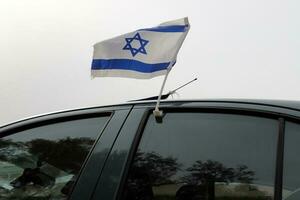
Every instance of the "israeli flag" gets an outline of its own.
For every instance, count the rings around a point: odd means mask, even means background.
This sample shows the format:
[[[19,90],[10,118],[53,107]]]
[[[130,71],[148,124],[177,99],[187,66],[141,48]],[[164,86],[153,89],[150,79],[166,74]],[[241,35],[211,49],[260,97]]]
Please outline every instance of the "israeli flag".
[[[146,79],[165,74],[170,70],[175,63],[178,52],[187,34],[190,27],[188,22],[188,18],[185,18],[163,23],[156,27],[142,29],[100,42],[95,44],[91,72],[92,77],[125,77],[141,79]]]

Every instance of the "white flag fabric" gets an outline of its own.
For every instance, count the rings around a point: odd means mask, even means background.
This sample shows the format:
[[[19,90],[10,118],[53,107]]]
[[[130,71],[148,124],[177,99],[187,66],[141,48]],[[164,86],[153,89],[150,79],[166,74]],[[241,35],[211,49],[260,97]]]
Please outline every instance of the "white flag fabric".
[[[100,42],[94,45],[94,52],[91,70],[92,77],[125,77],[143,79],[151,78],[157,76],[166,74],[172,67],[175,64],[178,52],[187,34],[190,27],[187,17],[180,19],[163,23],[156,27],[142,29]]]

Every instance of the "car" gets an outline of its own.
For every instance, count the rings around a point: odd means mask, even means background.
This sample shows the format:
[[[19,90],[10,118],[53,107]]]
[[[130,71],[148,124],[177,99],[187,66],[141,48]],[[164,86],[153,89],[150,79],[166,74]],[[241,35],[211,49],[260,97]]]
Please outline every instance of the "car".
[[[153,112],[156,101],[139,101],[116,105],[88,108],[58,112],[30,118],[0,127],[0,199],[47,199],[96,200],[100,199],[111,200],[119,199],[132,200],[221,200],[229,199],[234,200],[244,199],[251,200],[291,200],[300,199],[300,102],[295,101],[263,100],[189,100],[185,101],[167,100],[161,102],[160,109],[164,112],[162,117],[154,117]]]

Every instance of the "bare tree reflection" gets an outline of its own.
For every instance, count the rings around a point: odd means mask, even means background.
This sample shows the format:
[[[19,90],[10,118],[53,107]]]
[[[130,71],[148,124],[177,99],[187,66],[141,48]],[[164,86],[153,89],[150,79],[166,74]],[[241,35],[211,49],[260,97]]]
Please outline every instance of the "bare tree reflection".
[[[184,170],[181,169],[181,164],[177,162],[177,159],[172,157],[164,157],[155,152],[143,152],[139,151],[137,152],[130,170],[123,199],[129,200],[134,199],[142,200],[147,199],[165,199],[188,200],[215,200],[216,183],[242,183],[243,186],[250,186],[254,179],[255,173],[245,165],[239,165],[234,168],[225,166],[225,165],[217,161],[209,160],[204,161],[198,160],[190,167]],[[153,189],[154,188],[158,189],[162,185],[165,185],[166,194],[161,193],[154,196]],[[174,197],[170,196],[170,190],[173,190],[175,185],[180,186],[173,193]],[[264,195],[261,193],[257,192],[257,194]],[[182,171],[182,173],[178,173],[178,171]]]
[[[215,200],[215,183],[218,182],[228,183],[233,182],[245,183],[250,184],[254,179],[255,173],[248,169],[247,165],[241,165],[236,168],[232,168],[224,166],[223,164],[217,161],[208,160],[204,161],[198,160],[190,167],[185,170],[190,173],[184,177],[183,176],[183,181],[188,184],[180,189],[177,193],[178,199],[192,199],[198,194],[199,198],[195,199],[202,199]]]
[[[175,158],[171,157],[164,157],[154,152],[148,152],[146,153],[138,151],[135,156],[133,164],[130,170],[129,177],[127,181],[125,199],[152,199],[153,195],[152,186],[157,186],[159,185],[173,183],[174,181],[170,178],[176,174],[180,167]]]

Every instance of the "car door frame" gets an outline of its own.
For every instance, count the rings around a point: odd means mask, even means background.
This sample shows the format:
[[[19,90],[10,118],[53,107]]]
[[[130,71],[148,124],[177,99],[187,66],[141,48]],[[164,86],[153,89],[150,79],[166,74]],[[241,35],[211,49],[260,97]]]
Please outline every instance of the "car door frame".
[[[278,106],[255,103],[217,102],[173,102],[162,104],[160,109],[166,112],[207,112],[244,115],[271,118],[277,120],[278,124],[277,140],[276,159],[274,189],[274,200],[282,200],[282,189],[283,167],[284,141],[284,132],[285,120],[287,119],[300,122],[300,112],[297,110]],[[114,191],[111,191],[109,195],[98,192],[100,183],[107,184],[107,179],[100,177],[98,185],[92,199],[103,199],[120,200],[128,174],[129,169],[143,132],[149,116],[153,112],[154,104],[145,103],[145,104],[142,103],[134,106],[131,115],[137,111],[143,109],[143,115],[139,114],[139,121],[135,122],[138,124],[135,135],[128,140],[128,152],[126,156],[125,162],[120,172],[117,173],[120,177],[114,177],[119,179],[119,183],[115,186]],[[123,134],[128,134],[128,131],[124,129]],[[118,151],[119,146],[114,146],[115,150]],[[116,140],[118,140],[122,134],[121,133]],[[109,165],[113,165],[113,163],[105,163]]]
[[[97,117],[110,117],[100,131],[90,151],[82,165],[72,191],[68,199],[90,199],[94,191],[94,189],[102,171],[102,167],[104,166],[104,162],[100,162],[103,161],[96,158],[98,158],[96,150],[103,146],[102,144],[103,137],[105,141],[105,145],[110,151],[116,138],[118,133],[131,110],[133,105],[127,105],[125,106],[112,106],[96,108],[81,109],[75,110],[58,112],[30,118],[19,121],[0,127],[0,133],[1,137],[4,137],[22,131],[47,125],[75,120],[85,119]],[[84,181],[87,176],[91,177],[88,187]],[[108,155],[109,155],[109,151],[106,151],[103,160],[105,161]],[[91,168],[92,165],[98,166],[100,168]],[[88,175],[93,174],[93,177]]]

